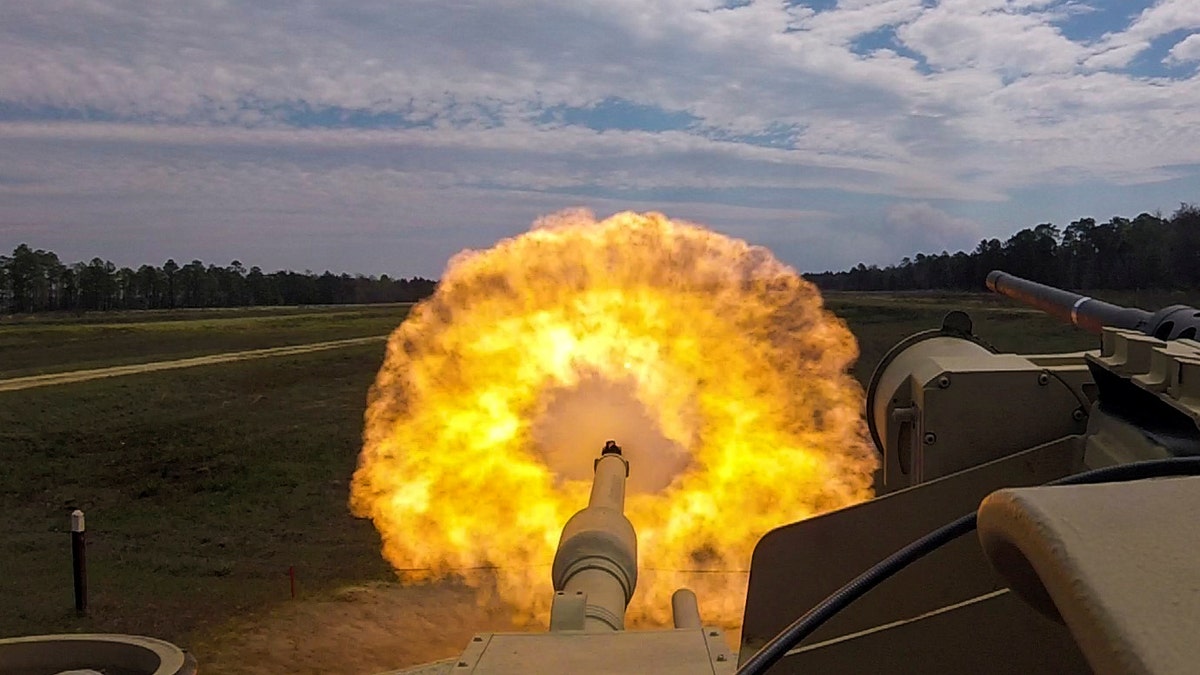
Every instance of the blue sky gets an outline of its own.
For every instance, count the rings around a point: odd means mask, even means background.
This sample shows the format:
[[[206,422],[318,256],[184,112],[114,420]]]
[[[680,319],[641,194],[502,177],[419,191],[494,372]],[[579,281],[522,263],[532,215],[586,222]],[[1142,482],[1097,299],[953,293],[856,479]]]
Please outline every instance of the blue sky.
[[[157,3],[129,0],[40,0],[0,3],[0,251],[24,241],[74,260],[100,255],[123,265],[197,258],[283,268],[436,276],[453,253],[523,231],[539,216],[580,205],[602,216],[621,210],[657,210],[771,247],[782,259],[807,272],[894,261],[919,251],[955,250],[1038,223],[1137,215],[1200,200],[1200,3],[1195,0],[823,0],[819,2],[652,0],[313,0],[304,3],[228,0]]]

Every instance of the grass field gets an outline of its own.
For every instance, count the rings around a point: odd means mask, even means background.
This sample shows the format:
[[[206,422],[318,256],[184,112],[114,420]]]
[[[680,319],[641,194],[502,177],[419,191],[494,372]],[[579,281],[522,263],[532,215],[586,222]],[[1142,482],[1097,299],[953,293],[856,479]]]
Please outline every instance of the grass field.
[[[243,611],[289,597],[289,566],[296,566],[301,590],[321,588],[340,580],[388,579],[391,575],[377,553],[378,541],[371,524],[351,518],[345,508],[347,480],[355,465],[366,392],[382,360],[383,343],[309,354],[125,377],[0,394],[0,450],[6,470],[0,473],[0,570],[0,635],[85,630],[144,633],[189,643],[197,631]],[[118,321],[21,321],[0,326],[0,370],[5,376],[68,370],[388,333],[403,319],[407,307],[387,306],[296,311],[200,312],[114,317]],[[70,509],[83,508],[89,521],[90,617],[76,618],[73,611],[65,522]]]
[[[245,617],[290,612],[288,568],[297,570],[301,599],[329,603],[342,587],[392,579],[371,524],[351,518],[346,507],[348,480],[355,466],[367,390],[383,358],[382,344],[139,375],[0,394],[0,625],[0,636],[65,631],[128,632],[158,636],[196,649],[200,660],[223,664],[210,672],[239,672],[222,650],[237,642],[229,636],[245,630]],[[0,323],[0,378],[228,351],[388,333],[407,310],[393,306],[254,312],[175,313]],[[854,373],[864,382],[886,349],[911,332],[937,327],[948,309],[966,309],[975,317],[977,333],[1001,349],[1034,352],[1092,348],[1097,340],[1033,312],[984,296],[832,294],[827,305],[857,333],[863,356]],[[88,513],[90,616],[75,617],[72,602],[68,513],[78,507]],[[406,594],[398,604],[428,602],[431,613],[445,610],[436,602]],[[448,644],[459,644],[459,633],[477,626],[453,626]],[[358,633],[386,632],[365,619]],[[460,593],[456,602],[470,603],[469,594]]]

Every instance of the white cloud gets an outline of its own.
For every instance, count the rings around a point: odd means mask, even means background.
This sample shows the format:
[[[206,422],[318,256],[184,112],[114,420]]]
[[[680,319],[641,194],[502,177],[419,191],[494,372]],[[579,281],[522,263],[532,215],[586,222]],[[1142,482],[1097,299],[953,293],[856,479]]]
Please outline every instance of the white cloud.
[[[850,2],[840,1],[836,10],[810,14],[797,22],[797,27],[821,36],[832,43],[841,43],[849,41],[856,37],[884,28],[892,27],[909,22],[922,14],[922,0],[856,0]]]
[[[1032,11],[1016,11],[1022,9],[1033,9],[1046,3],[1011,4],[1000,2],[961,0],[957,2],[944,2],[922,13],[919,19],[901,28],[898,34],[907,46],[923,54],[933,67],[947,70],[970,69],[999,73],[1008,77],[1017,77],[1034,73],[1071,72],[1085,51],[1081,46],[1064,37],[1051,22],[1053,15]]]
[[[1173,46],[1164,62],[1170,64],[1182,64],[1200,61],[1200,33],[1196,33],[1188,36]]]
[[[1160,0],[1152,6],[1143,10],[1127,30],[1120,34],[1135,36],[1144,39],[1149,39],[1172,32],[1200,27],[1200,5],[1193,0]]]
[[[390,130],[244,128],[117,124],[17,122],[0,124],[0,148],[5,141],[37,147],[120,146],[119,157],[160,156],[165,149],[182,148],[192,153],[218,152],[225,156],[266,163],[276,157],[328,165],[361,165],[385,168],[408,167],[432,174],[444,172],[460,183],[484,183],[529,189],[593,185],[621,189],[661,187],[823,189],[884,194],[927,196],[953,194],[965,199],[996,199],[1000,196],[936,171],[903,171],[893,160],[847,154],[824,154],[819,150],[788,150],[706,139],[683,132],[599,131],[577,127],[542,128],[514,123],[499,129],[424,129]],[[737,171],[698,171],[696,167],[723,167],[737,167]],[[519,180],[521,173],[543,182],[539,184]]]
[[[1085,62],[1091,68],[1120,68],[1126,66],[1139,54],[1151,46],[1154,39],[1179,30],[1193,30],[1200,27],[1200,4],[1192,0],[1160,0],[1144,10],[1123,30],[1106,33],[1094,48],[1094,55]]]

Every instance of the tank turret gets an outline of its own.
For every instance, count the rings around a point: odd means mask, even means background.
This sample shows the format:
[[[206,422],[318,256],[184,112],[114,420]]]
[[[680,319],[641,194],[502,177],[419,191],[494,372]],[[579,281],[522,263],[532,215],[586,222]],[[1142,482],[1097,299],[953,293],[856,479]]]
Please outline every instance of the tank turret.
[[[1002,354],[974,332],[972,319],[958,310],[947,315],[941,327],[908,337],[884,355],[867,389],[866,418],[882,463],[873,500],[773,530],[760,539],[752,558],[740,654],[745,672],[800,673],[826,672],[1119,673],[1190,672],[1200,650],[1177,624],[1195,631],[1200,592],[1186,591],[1192,563],[1178,542],[1200,540],[1200,528],[1173,515],[1200,505],[1200,478],[1148,481],[1147,476],[1195,474],[1200,454],[1200,311],[1180,304],[1154,312],[1120,306],[996,271],[987,276],[988,287],[1099,335],[1098,350],[1056,354]],[[1036,487],[1053,482],[1131,481],[1070,487]],[[979,523],[979,537],[962,537]]]

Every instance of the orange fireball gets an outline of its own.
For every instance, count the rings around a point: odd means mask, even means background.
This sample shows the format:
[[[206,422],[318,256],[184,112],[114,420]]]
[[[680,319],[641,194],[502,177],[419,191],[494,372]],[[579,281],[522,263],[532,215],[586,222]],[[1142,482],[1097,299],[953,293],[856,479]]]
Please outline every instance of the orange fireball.
[[[549,568],[563,523],[586,503],[593,460],[607,438],[619,440],[631,465],[626,513],[638,531],[641,574],[629,618],[668,622],[671,591],[684,584],[697,590],[705,622],[738,625],[752,546],[770,528],[869,498],[876,458],[866,439],[860,387],[846,372],[858,353],[854,338],[842,322],[823,309],[818,291],[765,249],[657,214],[621,213],[599,222],[584,212],[567,212],[540,221],[528,232],[485,251],[464,252],[451,261],[434,296],[416,306],[389,340],[386,360],[370,393],[362,455],[352,484],[351,510],[373,519],[383,539],[383,554],[409,582],[453,575],[482,584],[479,568],[496,568],[495,585],[501,597],[533,618],[547,617],[552,593]]]

